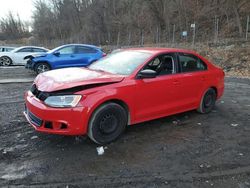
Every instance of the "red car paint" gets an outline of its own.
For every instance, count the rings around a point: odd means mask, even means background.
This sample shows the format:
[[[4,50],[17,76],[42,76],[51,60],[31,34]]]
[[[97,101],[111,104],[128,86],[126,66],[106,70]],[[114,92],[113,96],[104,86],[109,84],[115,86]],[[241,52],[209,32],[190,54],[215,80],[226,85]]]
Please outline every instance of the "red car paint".
[[[203,95],[207,89],[212,87],[216,89],[217,95],[217,99],[222,96],[224,89],[224,72],[212,64],[207,60],[194,52],[180,49],[160,48],[141,48],[137,49],[126,49],[130,51],[138,51],[151,53],[151,57],[145,61],[145,63],[140,66],[129,76],[119,75],[90,70],[85,68],[70,68],[51,71],[38,75],[34,82],[39,90],[45,92],[51,92],[78,86],[84,86],[92,84],[102,84],[75,92],[74,94],[79,94],[83,96],[81,100],[77,106],[73,108],[55,108],[47,106],[44,102],[35,97],[30,91],[26,92],[25,97],[26,108],[34,115],[43,120],[43,125],[38,127],[33,123],[26,113],[24,113],[27,119],[34,128],[38,131],[56,134],[71,135],[83,135],[87,134],[88,126],[92,113],[102,104],[108,101],[113,101],[124,104],[127,108],[129,113],[129,123],[130,125],[174,114],[198,108]],[[207,66],[207,70],[202,71],[178,73],[147,79],[136,79],[138,73],[146,64],[159,55],[167,53],[185,53],[193,55],[201,59]],[[44,123],[48,121],[53,123],[53,129],[45,128]],[[68,128],[62,128],[61,124],[66,124]]]
[[[40,91],[44,91],[49,92],[80,86],[92,84],[110,83],[119,82],[123,80],[124,76],[94,71],[88,69],[82,68],[68,68],[66,69],[60,69],[48,72],[42,73],[44,74],[39,74],[34,81]]]

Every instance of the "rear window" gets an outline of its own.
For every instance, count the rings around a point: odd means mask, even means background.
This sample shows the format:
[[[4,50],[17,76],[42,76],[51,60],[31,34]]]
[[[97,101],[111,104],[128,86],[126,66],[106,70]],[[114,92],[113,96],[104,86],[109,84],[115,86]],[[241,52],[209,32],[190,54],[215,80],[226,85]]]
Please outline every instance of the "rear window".
[[[33,48],[33,52],[48,52],[46,50],[39,48]]]
[[[76,49],[76,53],[80,54],[89,53],[95,53],[98,51],[96,49],[88,47],[81,46],[77,46]]]
[[[18,52],[33,52],[32,48],[23,48],[17,51]]]

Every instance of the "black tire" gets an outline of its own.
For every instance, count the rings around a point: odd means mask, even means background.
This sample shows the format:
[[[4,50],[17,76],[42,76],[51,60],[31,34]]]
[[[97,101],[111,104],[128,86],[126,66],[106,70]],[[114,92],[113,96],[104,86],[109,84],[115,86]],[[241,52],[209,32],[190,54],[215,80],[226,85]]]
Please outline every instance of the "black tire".
[[[127,113],[125,109],[119,105],[115,103],[107,103],[102,105],[94,111],[91,118],[89,122],[88,131],[88,135],[91,140],[98,144],[107,144],[117,139],[122,133],[125,129],[127,125],[128,121],[128,117]]]
[[[13,62],[11,58],[7,56],[2,56],[0,59],[0,64],[3,66],[10,66],[12,63]]]
[[[217,95],[216,97],[216,92],[213,88],[209,88],[205,93],[202,98],[198,109],[197,110],[198,112],[203,114],[211,112],[215,105],[216,99]]]
[[[38,63],[35,67],[35,72],[38,74],[51,70],[51,68],[49,64],[47,63]]]

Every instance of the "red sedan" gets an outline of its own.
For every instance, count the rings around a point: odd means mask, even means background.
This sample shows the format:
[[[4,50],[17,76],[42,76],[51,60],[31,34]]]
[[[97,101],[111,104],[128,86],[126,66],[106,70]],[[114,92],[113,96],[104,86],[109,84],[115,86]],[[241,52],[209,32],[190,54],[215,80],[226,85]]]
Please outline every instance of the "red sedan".
[[[37,76],[30,90],[25,93],[26,108],[24,113],[27,119],[34,128],[38,131],[49,133],[67,135],[88,135],[95,143],[104,144],[113,141],[119,137],[126,127],[126,126],[186,111],[197,109],[201,113],[209,113],[213,108],[217,99],[222,96],[224,89],[224,72],[196,53],[188,50],[161,48],[139,48],[137,49],[126,49],[110,55],[98,61],[86,68],[70,68],[55,70],[43,73]]]

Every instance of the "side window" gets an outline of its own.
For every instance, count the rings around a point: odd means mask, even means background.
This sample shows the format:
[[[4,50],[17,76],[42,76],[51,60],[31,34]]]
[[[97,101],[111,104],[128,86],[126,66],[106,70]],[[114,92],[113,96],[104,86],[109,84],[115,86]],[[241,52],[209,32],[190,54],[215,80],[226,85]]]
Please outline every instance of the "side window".
[[[148,63],[144,68],[144,70],[146,69],[150,69],[156,71],[158,76],[171,74],[175,73],[175,54],[165,54],[157,57]]]
[[[202,60],[195,56],[191,54],[179,53],[179,58],[180,68],[181,72],[189,72],[200,71],[207,70],[207,66],[206,65]]]
[[[12,48],[5,48],[7,49],[4,49],[2,50],[8,52],[14,49]]]
[[[18,49],[17,53],[22,52],[32,52],[34,51],[30,48],[23,48],[19,50]]]
[[[33,48],[33,52],[46,52],[46,50],[39,48]]]
[[[65,47],[57,51],[61,53],[60,54],[64,55],[69,54],[74,54],[75,47],[73,46],[67,46],[69,47]]]
[[[77,46],[76,49],[76,53],[79,54],[91,53],[95,53],[98,52],[94,49],[89,47],[80,46]]]

